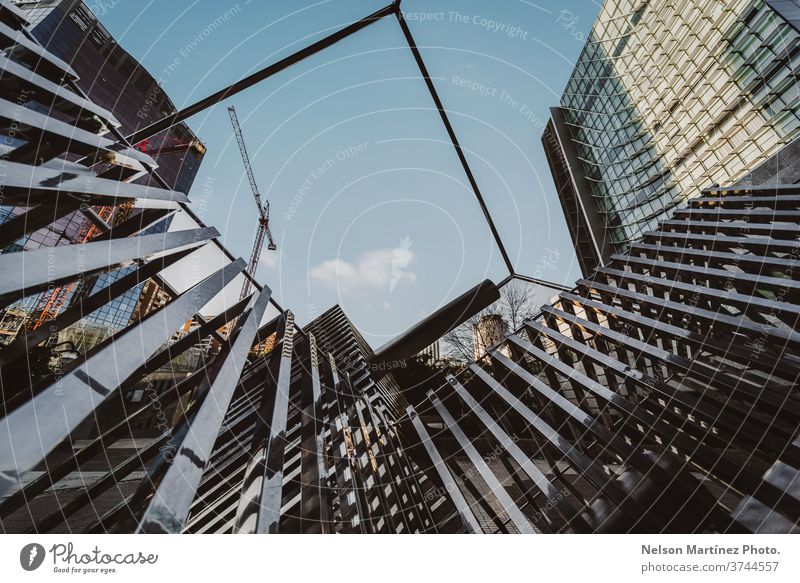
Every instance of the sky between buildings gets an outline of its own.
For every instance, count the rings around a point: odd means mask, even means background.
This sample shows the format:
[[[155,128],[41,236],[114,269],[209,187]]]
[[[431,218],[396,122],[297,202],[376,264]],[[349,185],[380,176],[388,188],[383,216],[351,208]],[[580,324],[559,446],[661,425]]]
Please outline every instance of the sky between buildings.
[[[376,24],[187,122],[209,148],[190,195],[198,215],[222,231],[224,243],[236,254],[249,258],[256,226],[256,211],[226,108],[235,104],[261,190],[271,202],[271,225],[279,251],[264,251],[257,278],[271,287],[282,306],[292,309],[301,325],[338,302],[376,347],[485,278],[500,282],[508,273],[394,17]],[[600,6],[592,0],[535,3],[523,0],[404,0],[403,9],[518,273],[569,285],[580,275],[540,141],[549,109],[557,103]],[[239,79],[384,6],[381,0],[294,0],[290,2],[195,0],[86,0],[92,10],[126,50],[147,66],[179,108]]]

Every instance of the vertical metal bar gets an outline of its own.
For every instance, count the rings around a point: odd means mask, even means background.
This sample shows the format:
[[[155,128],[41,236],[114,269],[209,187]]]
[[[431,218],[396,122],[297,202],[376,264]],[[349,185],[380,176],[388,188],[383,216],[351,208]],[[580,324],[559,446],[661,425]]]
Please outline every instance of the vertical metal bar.
[[[407,414],[419,436],[420,440],[432,462],[434,468],[437,472],[443,484],[445,491],[450,497],[468,533],[482,533],[481,526],[463,495],[432,440],[420,417],[410,405],[407,410]]]
[[[286,436],[291,375],[294,347],[294,315],[287,311],[285,318],[285,329],[282,342],[272,415],[270,423],[262,439],[257,442],[253,458],[246,473],[246,479],[237,511],[234,531],[241,533],[278,533],[283,489],[283,470],[285,449],[287,445]]]
[[[346,412],[342,406],[340,397],[342,389],[340,380],[333,354],[329,353],[328,358],[333,383],[332,402],[335,406],[332,422],[330,427],[331,437],[331,448],[334,461],[335,477],[342,523],[344,529],[356,529],[360,532],[366,533],[369,526],[357,479],[358,472],[351,458],[349,445],[352,441],[349,431],[349,422]]]
[[[196,415],[192,420],[188,432],[178,448],[175,458],[161,481],[155,494],[140,522],[138,532],[154,533],[161,532],[180,532],[185,524],[198,486],[201,480],[235,390],[238,384],[256,333],[269,302],[270,288],[264,288],[257,297],[228,354],[211,384],[207,394]]]
[[[420,531],[424,531],[424,523],[425,519],[420,511],[420,506],[424,509],[430,524],[435,527],[435,522],[426,501],[413,493],[412,488],[421,494],[422,490],[415,474],[412,470],[410,461],[403,451],[398,434],[378,407],[374,407],[365,394],[364,402],[379,439],[385,449],[381,456],[385,459],[385,468],[391,480],[395,485],[399,479],[400,489],[395,495],[402,501],[402,494],[406,495],[412,505]],[[398,469],[396,474],[392,467],[391,460],[395,462]],[[404,521],[408,522],[404,512]],[[411,529],[410,522],[407,527]],[[382,430],[378,433],[379,426]],[[392,488],[396,491],[397,487]]]
[[[370,432],[367,427],[364,417],[359,408],[361,398],[355,394],[349,373],[345,373],[344,385],[349,402],[348,407],[352,406],[355,416],[350,428],[357,430],[352,433],[361,432],[361,448],[356,444],[356,458],[359,468],[359,474],[364,485],[364,496],[367,501],[366,505],[373,527],[377,533],[380,529],[378,525],[379,519],[372,516],[372,508],[367,497],[367,493],[376,494],[383,512],[383,517],[392,531],[396,532],[395,520],[391,513],[391,509],[384,489],[385,485],[380,477],[377,462],[371,448]],[[362,476],[371,474],[375,483],[373,488],[367,490],[366,481]],[[362,462],[362,455],[358,452],[359,448],[367,458]],[[402,504],[398,502],[398,506],[402,511]]]
[[[315,337],[309,333],[308,340],[310,371],[310,395],[304,398],[302,414],[301,463],[301,491],[302,523],[309,523],[309,527],[303,527],[303,532],[319,532],[327,534],[332,532],[329,515],[329,502],[328,491],[325,481],[327,470],[324,457],[323,388],[320,381],[319,366],[319,355]]]
[[[539,532],[537,528],[530,523],[506,490],[491,470],[477,450],[472,444],[444,405],[435,394],[429,392],[429,398],[438,413],[459,444],[488,486],[490,490],[500,503],[512,522],[521,533],[530,534]]]

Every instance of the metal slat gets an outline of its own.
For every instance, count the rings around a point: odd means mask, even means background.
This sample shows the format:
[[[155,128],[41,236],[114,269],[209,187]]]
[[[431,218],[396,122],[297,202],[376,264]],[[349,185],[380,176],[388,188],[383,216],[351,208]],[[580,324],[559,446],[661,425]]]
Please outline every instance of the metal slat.
[[[88,156],[92,160],[112,161],[117,154],[131,158],[154,168],[157,164],[149,155],[133,148],[121,148],[116,142],[88,131],[4,99],[0,99],[0,120],[17,125],[17,134],[32,134],[36,147],[36,158],[30,162],[40,164],[41,153],[48,152],[48,159],[67,152],[82,156]],[[19,162],[15,157],[15,150],[6,155],[8,161]]]
[[[482,529],[470,506],[464,497],[427,431],[421,419],[412,406],[408,406],[407,413],[426,451],[444,486],[445,490],[453,502],[465,528],[468,533],[482,533]]]
[[[553,428],[478,365],[473,363],[468,369],[477,375],[475,376],[507,403],[514,410],[534,429],[561,452],[601,493],[618,505],[622,511],[639,520],[655,532],[659,530],[660,525],[649,516],[644,507],[626,493],[612,477],[605,473],[598,463],[580,451],[566,438]],[[497,360],[529,386],[540,385],[548,391],[551,390],[518,365],[500,354]]]
[[[110,112],[91,101],[79,95],[67,87],[60,85],[41,75],[28,69],[5,56],[0,55],[0,79],[7,80],[13,80],[33,96],[36,100],[57,110],[78,116],[76,120],[76,126],[91,132],[104,133],[111,127],[120,127],[120,123]]]
[[[285,330],[282,337],[278,372],[276,380],[271,420],[268,426],[264,427],[251,453],[252,457],[247,469],[236,515],[234,530],[239,533],[277,533],[279,527],[283,488],[283,470],[285,449],[287,444],[286,437],[291,378],[294,347],[294,315],[288,311],[285,316]]]
[[[319,355],[316,340],[313,334],[308,334],[310,390],[310,394],[303,410],[303,437],[302,441],[303,469],[301,473],[303,492],[303,521],[312,523],[310,528],[305,528],[303,532],[320,532],[325,534],[333,532],[330,522],[328,489],[325,483],[327,472],[325,459],[323,402],[325,398],[324,389],[320,379],[319,362]]]
[[[189,200],[185,194],[170,190],[144,185],[121,182],[96,176],[90,169],[77,164],[61,160],[52,160],[45,165],[33,166],[4,160],[0,166],[6,174],[6,181],[4,189],[6,204],[26,206],[37,204],[54,204],[62,196],[70,196],[82,202],[93,205],[110,204],[119,204],[119,199],[128,200],[138,199],[166,203],[181,203]]]
[[[0,22],[0,49],[10,49],[12,55],[33,69],[45,73],[48,77],[67,78],[73,81],[78,79],[77,73],[73,70],[71,66],[45,49],[27,36],[24,31],[13,29],[3,22]]]
[[[590,532],[591,528],[564,496],[536,466],[512,439],[454,376],[448,375],[448,381],[453,389],[498,441],[525,473],[534,483],[541,493],[543,493],[564,519],[580,532]]]
[[[532,534],[540,531],[532,524],[528,520],[486,463],[483,458],[467,437],[441,401],[431,392],[429,398],[439,415],[443,420],[447,428],[454,436],[472,464],[476,467],[481,477],[485,481],[493,495],[495,496],[514,525],[521,533]]]
[[[220,236],[215,228],[207,227],[199,229],[162,233],[118,240],[83,243],[0,255],[0,272],[18,274],[18,278],[0,278],[0,303],[7,303],[59,284],[122,267],[138,259],[161,253],[175,252],[185,247],[196,247],[208,240]]]
[[[210,386],[197,414],[191,421],[188,433],[177,447],[175,457],[162,480],[140,522],[138,532],[149,533],[176,533],[181,531],[185,525],[190,508],[235,389],[238,383],[261,320],[269,303],[271,290],[265,287],[257,296],[230,350]]]
[[[137,325],[131,327],[112,344],[94,354],[83,363],[41,393],[0,420],[0,496],[19,488],[21,476],[36,465],[65,438],[132,373],[166,341],[172,333],[204,306],[244,269],[244,260],[239,260],[219,270]],[[38,429],[36,438],[32,439],[29,432],[32,426]],[[47,419],[48,423],[40,423],[39,419]]]

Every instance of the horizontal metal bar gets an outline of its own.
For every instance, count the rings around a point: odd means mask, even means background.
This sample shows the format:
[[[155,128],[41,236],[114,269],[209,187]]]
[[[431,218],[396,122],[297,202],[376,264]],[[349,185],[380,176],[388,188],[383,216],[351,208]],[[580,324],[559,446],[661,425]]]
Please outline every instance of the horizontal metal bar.
[[[753,234],[763,235],[778,239],[796,240],[798,236],[797,226],[774,224],[764,225],[751,223],[744,221],[714,222],[687,220],[668,220],[660,223],[661,231],[677,230],[677,231],[727,233],[738,235]]]
[[[691,265],[661,260],[656,260],[628,255],[614,254],[611,259],[618,262],[612,265],[624,264],[632,269],[636,267],[646,267],[651,272],[669,272],[674,271],[678,273],[690,275],[696,279],[707,278],[714,281],[720,281],[743,285],[753,289],[765,288],[774,291],[782,291],[786,293],[800,291],[800,283],[788,278],[765,276],[708,267]]]
[[[183,193],[151,186],[121,182],[97,177],[89,168],[62,160],[54,160],[45,165],[33,166],[7,161],[0,162],[0,168],[5,174],[4,197],[5,203],[23,206],[30,206],[34,204],[55,204],[59,197],[70,196],[88,204],[114,204],[121,199],[126,200],[137,199],[170,203],[188,202],[188,197]]]
[[[634,243],[629,246],[629,253],[643,253],[652,259],[656,259],[653,255],[659,255],[678,260],[681,264],[692,262],[721,265],[730,265],[757,275],[773,270],[784,273],[791,279],[800,279],[800,269],[796,273],[794,268],[800,266],[797,260],[784,258],[760,256],[756,255],[695,249],[665,245],[652,245],[644,243]]]
[[[109,111],[99,106],[92,101],[80,96],[67,87],[58,84],[24,67],[5,56],[0,55],[0,79],[7,80],[15,79],[20,86],[35,95],[38,101],[45,103],[57,110],[68,112],[76,116],[76,126],[86,130],[101,133],[111,127],[119,127],[120,123]]]
[[[751,314],[751,318],[757,320],[756,314],[767,314],[772,313],[787,320],[787,324],[796,328],[796,324],[800,315],[800,306],[787,302],[777,302],[761,297],[738,293],[732,290],[721,291],[721,290],[654,276],[650,274],[645,275],[634,272],[605,267],[597,269],[594,280],[579,280],[578,285],[589,289],[595,284],[598,275],[603,275],[617,282],[617,287],[622,287],[626,283],[637,285],[639,289],[650,287],[674,295],[683,294],[687,297],[703,298],[717,305],[728,305],[733,306],[745,313]]]
[[[800,211],[796,210],[756,209],[747,208],[743,209],[718,208],[690,208],[678,209],[672,216],[680,218],[686,217],[694,220],[709,221],[726,221],[732,219],[739,219],[754,223],[764,223],[777,222],[784,223],[789,222],[796,223],[800,216]]]
[[[785,240],[774,239],[767,237],[748,237],[744,236],[738,237],[715,233],[706,235],[691,232],[685,233],[661,231],[652,231],[642,234],[642,240],[648,241],[655,240],[659,242],[673,241],[683,248],[689,243],[714,248],[718,247],[729,248],[743,248],[755,253],[765,254],[769,253],[788,253],[797,252],[797,243]]]
[[[17,274],[14,278],[0,278],[0,303],[18,299],[74,279],[113,270],[128,264],[137,259],[160,253],[170,253],[185,247],[196,247],[220,234],[213,226],[199,229],[161,233],[133,238],[68,245],[0,255],[0,273]]]
[[[17,133],[28,134],[32,129],[34,134],[44,134],[43,141],[52,148],[54,153],[50,158],[67,151],[71,154],[91,157],[90,162],[104,155],[104,161],[112,160],[119,154],[134,159],[150,166],[156,166],[155,162],[149,155],[133,148],[125,148],[120,150],[117,143],[105,137],[101,137],[97,133],[88,131],[25,107],[20,106],[5,99],[0,99],[0,120],[17,126]],[[14,150],[8,154],[6,160],[15,161]],[[35,163],[40,163],[38,158]]]
[[[0,20],[0,49],[11,49],[11,54],[33,69],[45,72],[49,76],[60,78],[68,77],[73,80],[78,80],[78,75],[70,65],[50,52],[28,37],[23,30],[14,30]]]
[[[703,194],[717,194],[729,196],[737,196],[742,194],[755,195],[775,196],[787,194],[794,195],[800,194],[800,186],[793,184],[777,184],[755,185],[744,185],[718,186],[713,186],[705,188],[700,192]]]
[[[701,308],[695,305],[680,303],[631,291],[623,287],[608,286],[595,281],[579,280],[578,284],[593,290],[621,298],[625,298],[637,302],[642,306],[646,305],[662,311],[671,312],[674,317],[681,319],[693,319],[697,322],[702,322],[714,327],[727,329],[733,332],[748,335],[755,339],[766,337],[774,338],[779,343],[774,347],[783,350],[790,346],[797,351],[800,346],[800,333],[776,326],[759,324],[739,317],[730,316],[719,311],[715,312]]]
[[[784,194],[772,197],[768,196],[751,196],[741,195],[725,197],[720,197],[704,196],[693,198],[688,201],[689,205],[694,208],[703,207],[712,207],[719,206],[723,208],[761,208],[765,207],[774,208],[800,208],[800,196]]]

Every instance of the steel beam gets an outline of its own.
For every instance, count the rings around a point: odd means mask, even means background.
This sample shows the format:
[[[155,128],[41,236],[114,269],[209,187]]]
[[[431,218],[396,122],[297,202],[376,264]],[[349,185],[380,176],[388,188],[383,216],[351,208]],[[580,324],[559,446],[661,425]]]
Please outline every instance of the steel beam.
[[[41,393],[0,420],[0,496],[20,487],[21,476],[36,465],[78,426],[94,409],[114,392],[116,388],[164,343],[172,333],[197,312],[224,288],[244,267],[244,262],[240,260],[221,269],[192,288],[168,305],[131,327],[112,344],[94,354],[83,363]],[[30,427],[37,427],[36,437],[31,439]],[[48,423],[38,423],[39,419],[47,419]]]
[[[261,320],[269,303],[270,289],[266,288],[259,293],[238,332],[231,348],[210,386],[196,415],[191,421],[188,432],[177,448],[177,453],[162,480],[140,522],[138,532],[149,533],[180,533],[187,522],[189,511],[221,427],[246,361]]]
[[[429,397],[437,412],[444,422],[448,430],[453,434],[457,441],[479,473],[510,519],[519,532],[525,534],[531,534],[540,532],[526,517],[494,474],[487,464],[444,405],[434,394],[430,392]]]
[[[412,406],[408,406],[407,413],[419,437],[420,441],[431,460],[432,466],[437,472],[445,491],[452,501],[459,515],[467,533],[482,533],[482,529],[469,504],[464,497],[427,431],[423,422]]]
[[[270,423],[261,430],[252,450],[236,514],[235,533],[275,533],[279,531],[283,486],[283,474],[284,456],[287,443],[286,435],[294,348],[294,316],[290,311],[285,314],[285,329],[280,347],[280,354]],[[262,414],[266,413],[262,406]],[[265,418],[260,424],[265,424]]]
[[[219,91],[142,129],[138,130],[126,138],[129,143],[136,143],[161,132],[194,115],[260,82],[329,47],[387,16],[397,12],[400,3],[395,2],[344,28],[269,66],[256,72],[241,80]]]
[[[196,247],[220,234],[215,228],[208,228],[162,233],[133,238],[69,245],[0,255],[0,272],[18,274],[18,277],[0,279],[0,304],[7,304],[15,300],[76,279],[113,270],[129,264],[137,259],[161,253],[173,253],[185,247]]]

